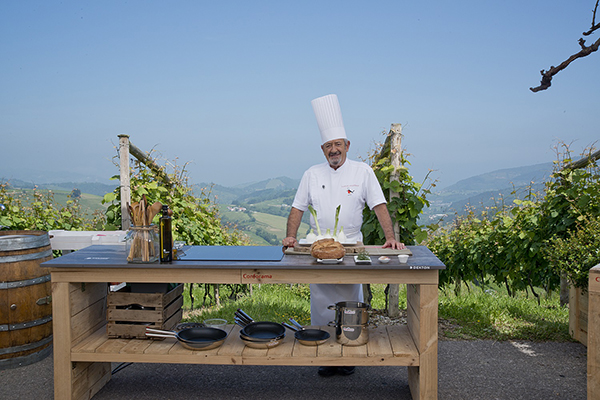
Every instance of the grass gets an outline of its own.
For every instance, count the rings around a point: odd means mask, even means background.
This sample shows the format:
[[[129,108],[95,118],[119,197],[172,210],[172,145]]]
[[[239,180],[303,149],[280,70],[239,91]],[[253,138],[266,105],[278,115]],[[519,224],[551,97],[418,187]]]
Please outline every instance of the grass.
[[[452,287],[439,291],[439,328],[440,338],[460,340],[488,339],[501,341],[512,340],[549,341],[563,342],[573,341],[568,332],[568,307],[560,307],[558,294],[554,293],[549,296],[541,296],[540,305],[534,296],[519,292],[515,297],[508,296],[502,288],[490,286],[483,289],[478,287],[462,288],[461,294],[457,296]],[[241,286],[220,285],[221,303],[218,307],[208,301],[202,306],[205,290],[204,285],[194,285],[194,310],[190,310],[191,302],[187,288],[184,297],[185,322],[200,322],[208,318],[223,318],[233,323],[233,314],[239,307],[256,320],[282,322],[292,317],[302,324],[310,325],[310,295],[308,285],[279,285],[252,285],[252,296],[247,292],[235,293]],[[384,285],[372,285],[373,297],[372,306],[376,311],[385,308]],[[400,297],[400,310],[406,310],[405,286],[401,284]]]
[[[540,295],[540,302],[532,295],[528,295],[524,292],[519,292],[513,297],[509,296],[503,289],[496,287],[489,287],[484,290],[477,288],[472,288],[467,291],[463,288],[461,295],[457,296],[452,289],[440,296],[439,309],[439,316],[443,319],[441,330],[445,330],[446,338],[468,339],[517,340],[548,341],[572,341],[568,331],[568,324],[569,312],[568,307],[560,307],[558,293]]]
[[[217,306],[213,302],[207,306],[202,304],[205,294],[205,285],[196,285],[193,294],[196,306],[190,311],[191,300],[189,294],[189,285],[186,285],[184,296],[185,322],[200,322],[209,318],[225,318],[229,323],[233,323],[233,317],[235,312],[239,307],[255,320],[283,322],[293,318],[302,324],[310,325],[310,313],[309,290],[308,285],[298,285],[278,284],[276,285],[253,285],[252,295],[245,293],[236,295],[234,289],[239,289],[240,285],[220,285],[221,299],[221,304]],[[234,296],[238,297],[233,299],[229,298]]]

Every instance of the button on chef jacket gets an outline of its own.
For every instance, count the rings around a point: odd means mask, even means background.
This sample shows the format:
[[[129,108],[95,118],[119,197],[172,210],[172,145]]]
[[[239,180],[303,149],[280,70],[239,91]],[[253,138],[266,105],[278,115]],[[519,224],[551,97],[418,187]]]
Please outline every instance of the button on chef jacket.
[[[348,242],[362,241],[361,227],[362,223],[362,215],[365,204],[371,209],[377,205],[386,202],[383,192],[371,167],[364,163],[346,159],[343,165],[335,171],[327,162],[310,167],[303,175],[292,206],[300,211],[307,212],[309,203],[315,208],[321,233],[325,234],[328,228],[333,232],[335,221],[336,206],[341,205],[338,224],[338,231],[342,226]],[[326,308],[340,301],[363,301],[361,284],[311,284],[311,324],[316,325],[324,325],[335,319],[335,312]],[[311,214],[310,224],[316,235],[316,225]],[[304,233],[299,233],[300,239]]]

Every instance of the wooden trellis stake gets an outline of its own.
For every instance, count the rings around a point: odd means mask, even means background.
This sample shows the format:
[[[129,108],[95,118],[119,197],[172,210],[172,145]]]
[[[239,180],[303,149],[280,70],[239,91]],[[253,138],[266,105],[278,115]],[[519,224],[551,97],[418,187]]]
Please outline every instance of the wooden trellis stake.
[[[394,169],[390,177],[391,182],[399,179],[399,169],[402,165],[402,159],[401,155],[402,151],[401,144],[401,133],[402,129],[401,124],[392,124],[390,130],[390,144],[391,164],[394,168]],[[390,284],[388,287],[388,316],[393,317],[399,316],[399,284]],[[398,222],[394,222],[394,232],[396,241],[400,239],[400,228]],[[399,194],[390,189],[390,200],[395,197],[399,197]]]

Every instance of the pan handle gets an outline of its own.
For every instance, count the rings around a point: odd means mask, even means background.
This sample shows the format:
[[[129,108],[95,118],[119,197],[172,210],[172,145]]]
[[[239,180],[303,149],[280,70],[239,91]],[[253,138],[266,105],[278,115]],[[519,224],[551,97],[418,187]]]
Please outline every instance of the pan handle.
[[[337,310],[336,306],[335,305],[331,305],[327,307],[329,310]]]
[[[146,328],[146,333],[145,331],[146,336],[153,337],[173,337],[177,338],[177,334],[175,332],[171,331],[162,330],[150,328]]]
[[[252,320],[249,320],[244,317],[240,314],[236,312],[235,314],[235,318],[239,320],[242,323],[246,325],[247,325],[253,322]]]
[[[291,330],[295,332],[296,332],[300,331],[295,327],[288,324],[284,322],[283,321],[282,325]]]
[[[240,314],[237,316],[241,316],[243,320],[244,319],[250,322],[254,322],[254,320],[247,314],[242,310],[241,309],[237,309],[236,314]]]
[[[239,319],[238,318],[234,318],[234,320],[235,324],[236,324],[242,328],[244,328],[248,325],[247,324],[243,322]]]
[[[176,336],[176,332],[172,331],[155,329],[153,328],[146,328],[146,333],[150,332],[151,333],[168,334],[174,337]]]
[[[161,334],[154,333],[146,332],[146,336],[149,337],[167,338],[173,338],[177,336],[173,335]]]
[[[303,330],[304,328],[304,327],[292,318],[289,318],[289,321],[300,330]]]
[[[335,321],[329,321],[327,325],[331,327],[337,327],[337,325]]]

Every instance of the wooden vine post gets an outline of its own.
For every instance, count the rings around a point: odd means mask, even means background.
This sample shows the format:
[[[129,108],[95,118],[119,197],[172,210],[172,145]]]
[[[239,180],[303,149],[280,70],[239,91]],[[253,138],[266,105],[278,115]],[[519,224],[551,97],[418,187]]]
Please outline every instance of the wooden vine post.
[[[392,124],[390,130],[390,161],[394,169],[390,177],[390,182],[394,181],[399,179],[399,169],[402,165],[401,133],[402,129],[401,124]],[[388,287],[388,308],[387,312],[389,317],[395,317],[399,316],[399,284],[390,284]],[[394,223],[394,232],[396,241],[400,239],[400,229],[399,224],[396,220]],[[390,189],[390,200],[394,197],[399,197],[399,194]]]
[[[124,134],[119,134],[119,148],[120,170],[120,186],[121,206],[122,230],[129,230],[131,223],[130,215],[128,210],[128,206],[131,202],[130,195],[130,180],[129,157],[129,148],[130,144],[128,135]]]

